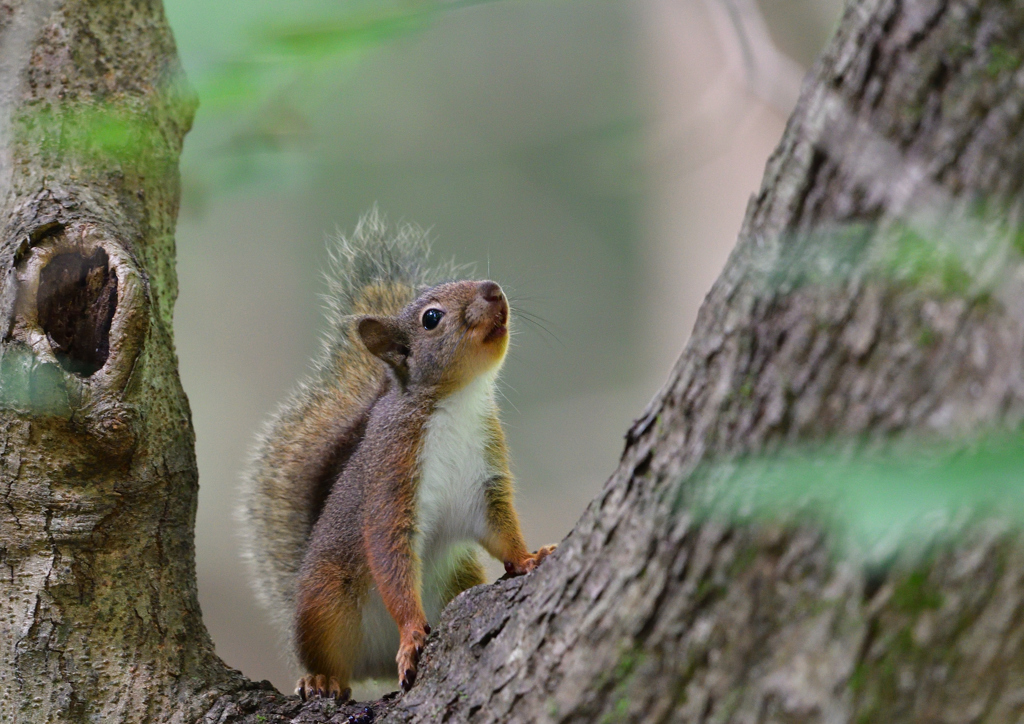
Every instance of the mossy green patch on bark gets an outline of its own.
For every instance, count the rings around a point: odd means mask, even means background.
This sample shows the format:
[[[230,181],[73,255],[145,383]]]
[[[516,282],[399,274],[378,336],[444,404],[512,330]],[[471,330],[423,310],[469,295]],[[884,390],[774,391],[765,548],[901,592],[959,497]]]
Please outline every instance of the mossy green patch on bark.
[[[927,572],[919,570],[911,573],[897,585],[893,593],[893,605],[902,612],[911,615],[915,615],[927,610],[934,610],[940,608],[942,604],[942,594],[929,584]]]

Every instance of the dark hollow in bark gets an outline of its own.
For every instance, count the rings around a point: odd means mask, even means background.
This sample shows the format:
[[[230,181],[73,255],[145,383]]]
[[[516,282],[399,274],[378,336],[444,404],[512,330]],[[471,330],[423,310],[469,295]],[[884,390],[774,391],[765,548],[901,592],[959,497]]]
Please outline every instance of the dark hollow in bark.
[[[87,378],[105,365],[109,352],[109,334],[117,303],[117,277],[108,270],[108,256],[102,248],[95,248],[89,256],[74,252],[57,255],[41,272],[37,298],[39,325],[46,332],[59,364],[66,370]]]

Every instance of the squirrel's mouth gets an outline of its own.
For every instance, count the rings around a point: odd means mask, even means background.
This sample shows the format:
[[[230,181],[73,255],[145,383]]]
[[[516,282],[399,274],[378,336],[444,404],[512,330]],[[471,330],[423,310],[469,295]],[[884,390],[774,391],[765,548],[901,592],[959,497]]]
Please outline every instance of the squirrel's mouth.
[[[495,315],[493,321],[493,325],[489,332],[485,335],[483,340],[485,343],[499,340],[505,337],[508,332],[508,308],[503,304]]]
[[[507,326],[503,324],[495,324],[495,326],[488,332],[484,338],[484,342],[491,342],[496,341],[504,337],[508,331]]]

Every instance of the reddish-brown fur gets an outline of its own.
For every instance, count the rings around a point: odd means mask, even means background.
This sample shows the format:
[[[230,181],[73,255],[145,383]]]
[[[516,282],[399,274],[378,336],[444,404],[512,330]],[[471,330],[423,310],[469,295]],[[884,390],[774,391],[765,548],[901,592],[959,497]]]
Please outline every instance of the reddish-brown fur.
[[[382,675],[381,660],[367,658],[363,633],[377,634],[392,624],[366,615],[373,600],[381,600],[398,631],[398,675],[404,688],[412,686],[421,650],[429,630],[421,594],[421,566],[413,541],[419,532],[416,506],[425,426],[438,404],[502,362],[508,345],[509,308],[499,287],[492,282],[454,282],[425,286],[432,275],[419,266],[429,250],[424,235],[409,226],[390,238],[384,219],[373,213],[361,221],[353,239],[340,241],[332,290],[332,329],[313,376],[278,412],[258,440],[241,509],[247,548],[261,599],[275,612],[289,611],[298,658],[309,673],[298,682],[300,694],[345,696],[349,681],[359,674]],[[512,479],[497,409],[491,407],[483,420],[487,477],[481,481],[487,531],[477,542],[515,574],[530,572],[553,548],[528,553],[512,502]],[[460,553],[440,580],[442,604],[470,586],[483,583],[483,572],[474,554]],[[444,310],[444,319],[435,329],[424,326],[423,311],[433,306]]]
[[[489,316],[480,312],[478,303],[484,282],[458,282],[431,289],[407,307],[398,317],[359,326],[372,350],[390,363],[391,377],[369,411],[364,435],[342,471],[313,530],[299,577],[296,622],[300,659],[311,673],[335,678],[344,689],[353,671],[352,659],[359,652],[359,611],[371,586],[378,592],[399,630],[398,673],[404,687],[411,686],[429,628],[421,600],[419,564],[412,544],[416,529],[416,488],[418,477],[418,455],[425,425],[438,401],[502,360],[507,344],[507,333],[489,339],[498,319],[507,324],[507,303],[488,302]],[[486,457],[497,474],[484,491],[487,508],[488,534],[479,542],[514,574],[528,573],[551,549],[546,548],[533,555],[527,551],[512,502],[512,487],[503,432],[496,416],[488,420]],[[474,324],[452,321],[460,325],[445,338],[415,339],[421,311],[433,304],[444,304],[453,318],[470,316]],[[479,566],[468,560],[452,577],[452,595],[480,577]]]

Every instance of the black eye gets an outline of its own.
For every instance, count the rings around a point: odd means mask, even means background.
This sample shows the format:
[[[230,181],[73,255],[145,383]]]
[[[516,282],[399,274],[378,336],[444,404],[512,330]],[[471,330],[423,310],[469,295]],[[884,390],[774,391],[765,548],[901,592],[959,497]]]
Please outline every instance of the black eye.
[[[427,310],[423,313],[422,322],[424,329],[431,330],[437,327],[444,315],[443,310],[432,308]]]

